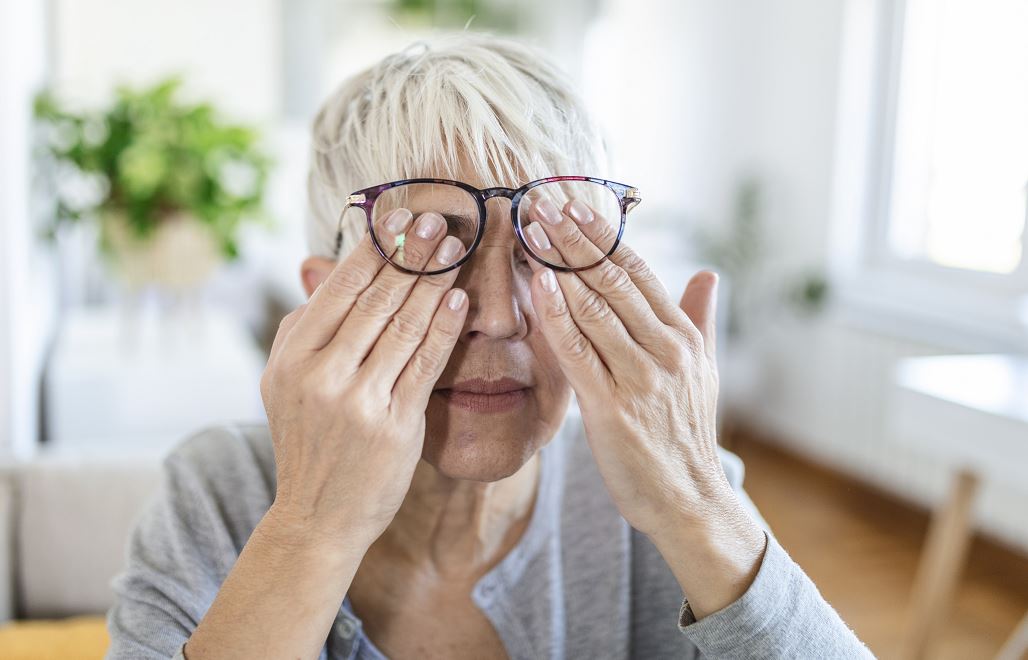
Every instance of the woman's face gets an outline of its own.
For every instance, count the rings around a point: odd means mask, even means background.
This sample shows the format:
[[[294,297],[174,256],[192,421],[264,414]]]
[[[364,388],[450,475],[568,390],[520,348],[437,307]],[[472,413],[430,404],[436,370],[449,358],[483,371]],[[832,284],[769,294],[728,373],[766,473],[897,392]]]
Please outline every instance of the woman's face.
[[[454,286],[468,291],[470,304],[464,330],[429,401],[424,459],[449,477],[492,482],[516,472],[533,454],[553,437],[565,416],[571,389],[541,332],[531,300],[529,284],[532,270],[510,222],[510,200],[496,197],[488,202],[485,234],[471,258],[462,266]],[[447,199],[427,200],[411,199],[414,215],[430,209],[446,214]],[[475,394],[484,387],[471,381],[479,379],[500,385],[502,391],[523,385],[520,391],[499,395]],[[518,384],[496,383],[507,378]]]
[[[485,233],[473,256],[462,265],[454,286],[464,289],[469,295],[469,309],[463,331],[431,396],[426,413],[426,435],[422,458],[448,477],[479,481],[494,481],[513,474],[556,433],[562,423],[570,398],[571,389],[541,331],[531,300],[529,284],[532,270],[510,222],[510,199],[496,198],[488,201]],[[416,219],[423,213],[432,211],[446,215],[453,203],[440,188],[436,192],[425,188],[405,201]],[[519,388],[504,394],[484,394],[490,386],[503,391]],[[304,278],[309,293],[313,290],[307,276],[307,265],[314,257],[305,261]],[[473,179],[461,179],[480,187]]]

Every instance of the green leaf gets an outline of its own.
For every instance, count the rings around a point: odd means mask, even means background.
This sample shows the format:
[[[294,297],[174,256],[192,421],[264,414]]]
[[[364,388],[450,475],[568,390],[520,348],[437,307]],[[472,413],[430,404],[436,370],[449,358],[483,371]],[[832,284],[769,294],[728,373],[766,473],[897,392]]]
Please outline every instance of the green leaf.
[[[73,210],[56,204],[52,219],[54,230],[62,223],[115,210],[123,211],[131,228],[140,236],[150,235],[163,218],[174,212],[187,212],[210,226],[219,238],[227,257],[238,257],[237,235],[242,222],[266,222],[263,201],[271,160],[259,146],[261,135],[255,127],[222,121],[214,105],[204,102],[185,104],[176,98],[184,80],[174,75],[147,87],[118,86],[108,106],[95,111],[76,113],[65,110],[52,90],[42,90],[34,100],[33,110],[37,123],[49,139],[39,158],[73,165],[72,171],[102,174],[110,184],[107,196],[93,208]],[[234,163],[235,180],[223,182],[225,163]]]

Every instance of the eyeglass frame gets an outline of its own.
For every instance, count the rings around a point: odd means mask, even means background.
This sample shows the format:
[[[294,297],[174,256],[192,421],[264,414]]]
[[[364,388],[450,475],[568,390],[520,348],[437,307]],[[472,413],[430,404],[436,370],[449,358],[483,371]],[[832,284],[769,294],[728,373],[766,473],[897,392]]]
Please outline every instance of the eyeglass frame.
[[[334,253],[337,259],[341,249],[343,234],[343,218],[349,209],[355,207],[362,209],[366,217],[370,237],[376,250],[388,264],[408,274],[421,275],[439,275],[458,267],[467,261],[478,246],[484,234],[488,214],[485,203],[492,198],[506,198],[511,200],[511,221],[515,234],[528,255],[544,266],[566,272],[575,272],[595,267],[616,250],[622,237],[628,213],[643,199],[637,187],[617,182],[588,176],[556,176],[531,181],[516,189],[497,187],[480,189],[460,181],[437,178],[417,178],[394,181],[358,190],[347,196],[347,203],[339,215]],[[393,188],[418,183],[432,183],[452,185],[462,189],[474,198],[479,212],[479,219],[476,237],[464,256],[444,269],[428,272],[411,269],[398,265],[387,256],[376,235],[372,218],[374,204],[382,193]],[[600,184],[611,190],[618,198],[620,210],[620,223],[617,236],[610,250],[595,263],[588,266],[574,267],[551,264],[536,255],[525,239],[518,221],[518,206],[524,195],[537,186],[561,181],[584,181]]]

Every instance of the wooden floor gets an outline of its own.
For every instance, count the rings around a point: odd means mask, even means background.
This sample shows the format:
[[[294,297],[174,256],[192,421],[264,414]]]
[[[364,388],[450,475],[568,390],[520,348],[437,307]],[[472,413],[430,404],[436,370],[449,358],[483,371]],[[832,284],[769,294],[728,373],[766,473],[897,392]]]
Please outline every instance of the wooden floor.
[[[913,508],[835,472],[807,462],[745,432],[736,432],[727,446],[744,460],[746,467],[745,488],[786,550],[817,584],[822,594],[880,659],[898,658],[905,629],[906,611],[921,546],[928,525],[929,513]],[[944,630],[928,657],[946,659],[991,658],[1028,609],[1028,558],[978,537],[971,545],[967,567]]]

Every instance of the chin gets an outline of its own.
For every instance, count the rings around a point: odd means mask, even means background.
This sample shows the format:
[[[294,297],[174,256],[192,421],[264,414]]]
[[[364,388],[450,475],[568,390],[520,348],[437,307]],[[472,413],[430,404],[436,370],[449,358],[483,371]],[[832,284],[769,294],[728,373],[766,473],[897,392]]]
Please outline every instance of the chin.
[[[535,402],[532,398],[519,410],[485,413],[454,408],[439,393],[433,393],[427,410],[425,442],[421,458],[449,478],[486,482],[496,481],[513,475],[543,446],[551,439],[557,427],[541,419]]]

